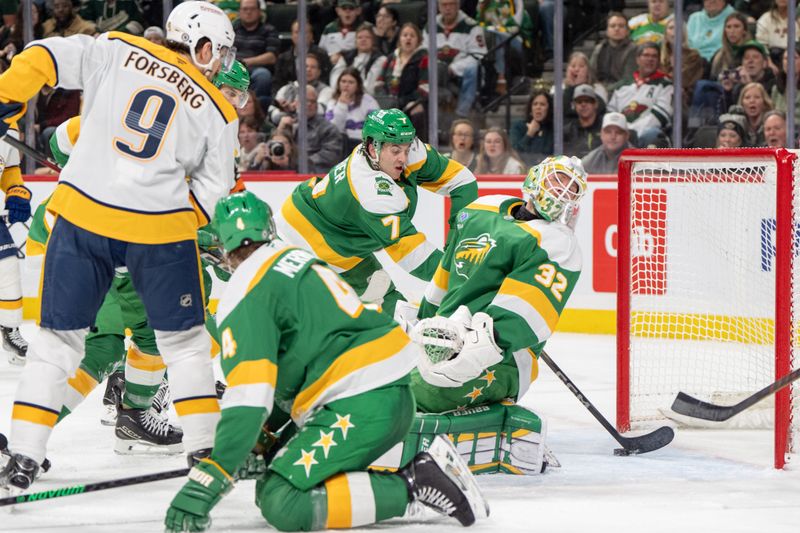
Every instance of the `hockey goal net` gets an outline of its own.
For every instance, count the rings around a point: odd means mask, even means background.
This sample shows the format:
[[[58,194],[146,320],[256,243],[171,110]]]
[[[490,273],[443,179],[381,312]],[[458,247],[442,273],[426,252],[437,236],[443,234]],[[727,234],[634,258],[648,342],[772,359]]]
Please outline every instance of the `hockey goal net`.
[[[798,344],[797,310],[800,299],[800,278],[797,258],[800,242],[798,161],[794,150],[756,148],[720,150],[631,150],[622,155],[619,174],[617,423],[619,430],[642,429],[661,422],[679,390],[716,404],[734,404],[789,372],[800,360],[794,357]],[[800,386],[779,391],[766,414],[775,432],[775,468],[782,468],[800,434]]]

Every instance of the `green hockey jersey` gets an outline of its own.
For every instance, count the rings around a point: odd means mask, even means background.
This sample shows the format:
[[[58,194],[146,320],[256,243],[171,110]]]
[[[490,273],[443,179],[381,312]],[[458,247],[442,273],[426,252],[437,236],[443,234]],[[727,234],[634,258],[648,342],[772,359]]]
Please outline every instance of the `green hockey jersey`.
[[[299,428],[318,409],[333,401],[353,396],[394,383],[408,383],[408,374],[416,364],[417,348],[398,325],[376,306],[361,303],[354,290],[320,260],[305,250],[289,246],[277,240],[260,248],[239,266],[231,278],[217,310],[217,320],[222,350],[221,363],[228,385],[221,403],[222,413],[217,429],[212,457],[229,473],[245,458],[253,446],[263,422],[275,406],[290,415]]]
[[[466,305],[472,313],[483,311],[493,317],[495,338],[504,355],[504,363],[515,365],[519,372],[519,397],[523,396],[537,372],[538,366],[535,359],[552,333],[579,277],[582,266],[582,259],[577,239],[570,227],[558,222],[549,222],[539,219],[524,221],[514,219],[512,212],[525,203],[519,198],[502,195],[480,197],[457,214],[455,233],[450,239],[450,245],[425,293],[420,312],[420,319],[435,315],[450,316],[459,306]]]
[[[412,144],[403,178],[397,182],[383,172],[372,170],[361,151],[361,145],[324,177],[315,177],[297,186],[284,204],[277,221],[282,237],[294,244],[309,248],[338,272],[351,270],[374,252],[384,249],[399,266],[419,279],[430,280],[442,254],[412,223],[418,200],[418,186],[451,198],[453,214],[477,197],[477,181],[469,170],[416,139]]]

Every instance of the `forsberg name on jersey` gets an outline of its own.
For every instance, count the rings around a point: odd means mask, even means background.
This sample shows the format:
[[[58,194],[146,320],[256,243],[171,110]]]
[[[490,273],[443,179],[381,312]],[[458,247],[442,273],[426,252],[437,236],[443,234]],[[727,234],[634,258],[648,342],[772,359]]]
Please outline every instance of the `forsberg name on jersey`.
[[[154,78],[164,80],[171,84],[175,85],[179,92],[181,98],[193,108],[198,109],[205,103],[206,95],[200,90],[195,88],[194,82],[174,66],[159,61],[153,58],[142,55],[137,50],[132,50],[124,61],[123,68],[138,71]]]

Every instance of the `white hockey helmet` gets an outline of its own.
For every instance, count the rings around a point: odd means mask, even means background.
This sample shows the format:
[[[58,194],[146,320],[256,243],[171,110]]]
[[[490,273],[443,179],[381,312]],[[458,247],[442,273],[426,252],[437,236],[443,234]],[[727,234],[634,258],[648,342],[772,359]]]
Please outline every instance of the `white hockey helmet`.
[[[546,220],[551,221],[559,219],[563,215],[569,220],[577,210],[578,206],[587,189],[587,175],[579,158],[561,155],[548,157],[530,169],[523,183],[522,192],[525,200],[529,200],[539,215]]]
[[[186,45],[189,49],[193,62],[200,68],[209,68],[214,59],[219,59],[222,71],[227,72],[232,67],[236,50],[233,45],[235,34],[229,18],[220,8],[208,2],[199,0],[197,1],[185,1],[175,7],[169,15],[166,25],[166,40],[179,44]],[[195,49],[199,42],[204,38],[209,39],[212,45],[212,61],[206,64],[201,64],[197,59]]]

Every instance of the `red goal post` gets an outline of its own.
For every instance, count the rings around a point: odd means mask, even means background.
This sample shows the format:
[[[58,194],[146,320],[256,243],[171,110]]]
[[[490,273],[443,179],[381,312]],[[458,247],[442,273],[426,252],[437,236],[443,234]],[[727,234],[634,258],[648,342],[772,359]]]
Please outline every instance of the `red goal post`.
[[[664,413],[680,390],[706,401],[732,404],[790,372],[798,345],[798,324],[800,304],[800,263],[794,264],[800,245],[800,202],[797,153],[786,149],[750,148],[742,149],[707,149],[625,150],[619,163],[617,298],[617,426],[621,432],[663,423]],[[800,424],[800,393],[787,387],[776,395],[774,409],[774,467],[783,468]]]

